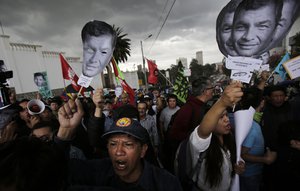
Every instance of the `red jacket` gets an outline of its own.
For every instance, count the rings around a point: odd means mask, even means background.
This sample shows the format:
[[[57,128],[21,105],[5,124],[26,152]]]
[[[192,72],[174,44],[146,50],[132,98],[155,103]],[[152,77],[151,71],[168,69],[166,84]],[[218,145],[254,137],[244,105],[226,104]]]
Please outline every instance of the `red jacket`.
[[[190,96],[185,104],[180,108],[172,126],[169,133],[168,138],[171,140],[181,141],[185,139],[194,129],[194,128],[198,126],[203,118],[207,108],[206,104],[195,97],[191,96]]]

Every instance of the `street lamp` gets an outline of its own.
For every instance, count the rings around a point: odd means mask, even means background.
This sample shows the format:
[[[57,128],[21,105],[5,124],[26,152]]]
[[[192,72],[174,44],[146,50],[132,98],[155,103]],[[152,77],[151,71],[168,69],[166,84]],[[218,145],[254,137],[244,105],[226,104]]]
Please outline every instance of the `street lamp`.
[[[148,92],[148,86],[147,77],[145,65],[145,62],[143,48],[143,43],[142,42],[150,38],[151,36],[152,38],[152,34],[149,34],[151,35],[147,35],[149,36],[143,40],[140,41],[141,47],[142,56],[143,62],[143,67],[144,77],[146,89],[146,92]]]

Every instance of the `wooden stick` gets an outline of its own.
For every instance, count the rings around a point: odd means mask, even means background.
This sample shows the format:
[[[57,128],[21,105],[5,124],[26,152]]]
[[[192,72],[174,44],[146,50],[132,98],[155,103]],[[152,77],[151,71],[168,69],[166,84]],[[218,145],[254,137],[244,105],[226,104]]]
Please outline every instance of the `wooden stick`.
[[[77,95],[78,98],[81,93],[83,87],[82,85]]]

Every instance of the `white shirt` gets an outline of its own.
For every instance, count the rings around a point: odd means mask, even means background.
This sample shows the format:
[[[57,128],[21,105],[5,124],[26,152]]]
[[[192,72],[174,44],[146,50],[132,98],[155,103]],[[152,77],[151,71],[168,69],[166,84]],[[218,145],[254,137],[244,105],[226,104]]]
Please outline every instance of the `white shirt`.
[[[202,161],[200,172],[198,175],[198,180],[196,180],[197,176],[197,174],[196,173],[193,177],[194,182],[197,182],[197,186],[202,190],[207,191],[228,191],[230,188],[232,178],[231,174],[232,170],[232,166],[230,158],[230,154],[229,150],[225,151],[222,149],[223,158],[223,162],[221,172],[223,173],[221,181],[218,187],[214,187],[210,188],[209,184],[205,183],[205,179],[206,175],[205,168],[206,159],[204,157],[203,163]],[[192,133],[191,132],[189,143],[191,147],[192,159],[192,163],[193,167],[197,167],[196,166],[200,152],[203,152],[208,149],[209,146],[211,141],[212,133],[208,138],[204,139],[203,139],[199,137],[197,131],[199,127],[198,125]]]

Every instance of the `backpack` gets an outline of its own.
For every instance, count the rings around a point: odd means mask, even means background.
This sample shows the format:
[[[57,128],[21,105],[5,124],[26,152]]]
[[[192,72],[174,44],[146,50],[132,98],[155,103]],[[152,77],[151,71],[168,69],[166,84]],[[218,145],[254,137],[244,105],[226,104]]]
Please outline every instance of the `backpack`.
[[[188,137],[180,143],[175,156],[174,165],[174,171],[176,176],[177,176],[181,183],[183,190],[198,190],[197,184],[198,183],[193,181],[193,178],[195,174],[196,176],[196,181],[198,180],[198,176],[201,169],[201,166],[203,161],[206,156],[206,151],[200,153],[199,156],[196,166],[193,169],[190,165],[192,164],[190,149],[188,142],[189,142],[189,137]]]

